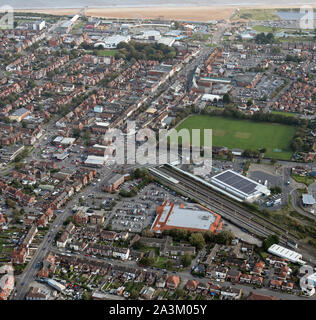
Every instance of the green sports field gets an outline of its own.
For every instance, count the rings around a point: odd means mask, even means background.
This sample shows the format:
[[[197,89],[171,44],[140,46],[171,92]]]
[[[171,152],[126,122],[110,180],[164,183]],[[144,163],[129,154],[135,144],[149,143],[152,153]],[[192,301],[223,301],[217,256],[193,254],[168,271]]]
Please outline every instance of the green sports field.
[[[202,129],[212,129],[213,135],[213,146],[224,146],[230,149],[235,148],[257,150],[263,148],[268,149],[264,156],[284,160],[290,160],[292,153],[290,146],[291,140],[295,133],[296,129],[294,126],[282,125],[283,124],[255,122],[247,120],[240,120],[221,117],[217,117],[198,115],[194,115],[183,121],[176,129],[178,131],[184,128],[191,130],[194,129],[201,129],[201,142],[203,145],[204,137]],[[184,145],[188,141],[183,141]],[[191,144],[196,145],[194,141]]]

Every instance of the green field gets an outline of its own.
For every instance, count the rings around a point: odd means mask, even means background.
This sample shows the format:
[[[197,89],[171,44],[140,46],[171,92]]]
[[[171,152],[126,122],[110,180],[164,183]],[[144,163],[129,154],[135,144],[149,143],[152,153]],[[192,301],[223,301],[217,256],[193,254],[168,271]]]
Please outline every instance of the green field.
[[[98,56],[102,56],[104,57],[111,56],[115,56],[115,54],[119,51],[117,50],[98,50],[97,52]]]
[[[272,114],[276,114],[284,116],[292,117],[296,117],[296,113],[287,112],[279,111],[271,111]]]
[[[262,25],[257,25],[252,28],[253,29],[258,32],[269,32],[267,33],[272,32],[270,33],[278,32],[282,29],[278,28],[275,28],[269,27]]]
[[[213,146],[224,146],[230,148],[235,148],[257,150],[263,148],[268,149],[264,156],[283,160],[287,160],[291,159],[292,152],[290,149],[290,144],[296,130],[295,126],[289,126],[280,124],[256,122],[248,120],[242,120],[220,117],[194,115],[183,121],[176,129],[178,131],[184,128],[191,130],[194,129],[213,129]],[[204,144],[204,138],[203,131],[201,131],[201,143]],[[198,145],[194,140],[191,144]],[[187,141],[183,141],[183,145],[189,142]]]
[[[234,13],[230,20],[234,21],[239,20],[252,20],[259,21],[276,20],[280,20],[279,16],[278,16],[274,13],[278,10],[274,9],[240,9]]]

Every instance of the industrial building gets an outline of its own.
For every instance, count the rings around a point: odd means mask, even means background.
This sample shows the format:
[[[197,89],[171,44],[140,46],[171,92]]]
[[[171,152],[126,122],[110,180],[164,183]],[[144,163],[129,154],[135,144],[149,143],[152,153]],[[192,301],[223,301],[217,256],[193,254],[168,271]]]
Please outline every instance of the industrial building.
[[[73,143],[77,140],[74,138],[65,137],[61,136],[57,136],[53,141],[53,143],[57,144],[58,145],[70,146],[74,144]]]
[[[303,265],[305,264],[305,261],[302,260],[302,255],[294,251],[288,249],[279,245],[275,244],[273,244],[270,248],[269,246],[268,252],[279,257],[289,260],[290,262],[297,263]]]
[[[103,156],[99,156],[89,155],[84,163],[87,166],[96,167],[100,167],[104,166],[108,159],[108,157],[107,155]]]
[[[158,41],[159,44],[163,44],[169,46],[169,47],[173,46],[173,45],[175,42],[175,38],[167,37],[161,37]]]
[[[150,40],[157,41],[161,39],[161,35],[159,31],[155,30],[144,30],[141,35],[137,35],[133,37],[134,39],[141,40]]]
[[[10,120],[20,122],[30,114],[30,111],[27,109],[22,107],[22,108],[15,110],[9,117]]]
[[[94,44],[95,49],[96,48],[101,46],[102,47],[105,49],[113,49],[117,48],[118,44],[122,42],[128,43],[131,39],[131,37],[129,36],[116,35],[112,36],[100,39],[99,41]]]
[[[107,192],[112,192],[117,191],[119,186],[125,181],[125,176],[120,174],[112,173],[108,178],[107,176],[107,180],[103,182],[102,187],[101,185],[101,190]]]
[[[49,278],[46,282],[48,285],[60,292],[64,291],[66,287],[60,283],[55,281],[56,280],[50,279]]]
[[[239,201],[243,201],[252,202],[257,199],[261,196],[269,196],[271,192],[267,187],[255,181],[235,172],[231,170],[227,170],[223,172],[216,175],[211,178],[211,183],[213,188],[222,193]]]
[[[200,205],[194,204],[185,204],[177,205],[173,203],[169,203],[166,201],[162,206],[158,206],[156,210],[157,215],[155,219],[151,228],[155,233],[161,233],[163,230],[176,229],[174,228],[181,229],[192,231],[206,231],[217,232],[221,230],[222,224],[221,216],[206,208]]]

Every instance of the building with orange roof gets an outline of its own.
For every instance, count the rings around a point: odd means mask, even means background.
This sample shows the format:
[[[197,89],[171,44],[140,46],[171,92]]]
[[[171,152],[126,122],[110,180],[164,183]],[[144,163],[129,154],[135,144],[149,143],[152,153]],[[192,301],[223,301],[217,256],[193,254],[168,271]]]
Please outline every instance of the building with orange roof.
[[[156,212],[157,216],[151,228],[155,233],[160,233],[164,230],[177,229],[182,229],[192,231],[210,231],[216,233],[221,229],[222,225],[222,221],[221,216],[210,210],[200,205],[190,203],[177,205],[173,203],[168,203],[166,200],[163,205],[157,207]]]
[[[173,275],[169,277],[168,278],[166,281],[166,287],[172,290],[176,289],[180,283],[180,277],[178,276]]]
[[[198,286],[198,282],[195,280],[188,280],[185,286],[186,289],[191,291],[195,291],[196,290]]]

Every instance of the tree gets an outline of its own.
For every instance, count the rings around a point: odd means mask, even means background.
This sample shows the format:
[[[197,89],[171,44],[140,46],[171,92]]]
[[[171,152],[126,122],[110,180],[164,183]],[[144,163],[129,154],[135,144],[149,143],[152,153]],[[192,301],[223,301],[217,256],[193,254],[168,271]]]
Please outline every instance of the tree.
[[[227,155],[227,160],[229,161],[233,161],[234,157],[234,156],[230,150]]]
[[[144,248],[143,242],[142,244],[140,241],[137,241],[133,244],[133,248],[136,250],[140,250],[140,249]]]
[[[281,194],[282,192],[282,188],[278,186],[273,186],[275,187],[271,187],[270,190],[272,194]]]
[[[259,33],[261,34],[257,34],[255,38],[255,42],[258,44],[269,44],[273,43],[275,39],[274,40],[274,36],[273,33],[268,33],[266,36],[265,33]]]
[[[154,237],[154,232],[148,229],[144,229],[142,232],[142,236],[151,238]]]
[[[81,130],[78,128],[74,128],[73,131],[73,135],[75,138],[79,138],[81,133]]]
[[[174,266],[174,261],[173,261],[169,259],[168,261],[167,259],[166,266],[167,269],[172,269]]]
[[[276,55],[281,53],[281,48],[279,47],[273,47],[271,50],[271,54]]]
[[[140,259],[139,263],[144,266],[150,266],[154,264],[154,259],[150,257],[144,257]]]
[[[245,151],[244,149],[243,156],[244,157],[248,157],[248,158],[252,157],[252,150],[248,149],[246,149]]]
[[[204,237],[206,243],[214,242],[215,238],[215,237],[214,233],[210,231],[207,231],[203,233],[203,237]]]
[[[189,253],[186,253],[181,259],[182,265],[185,267],[187,267],[191,265],[192,259],[192,258]]]
[[[223,102],[224,104],[228,104],[231,103],[231,99],[228,93],[225,93],[223,96]]]
[[[132,300],[136,300],[138,298],[139,294],[138,290],[134,289],[133,288],[130,292],[130,297]]]
[[[279,244],[279,237],[276,235],[269,235],[262,243],[262,248],[266,251],[274,244]]]
[[[6,205],[11,208],[15,208],[16,206],[16,202],[8,198],[7,200],[6,198]]]
[[[253,99],[249,99],[247,102],[247,106],[249,107],[253,105],[254,103]]]
[[[231,242],[235,237],[235,235],[230,231],[221,231],[220,233],[216,235],[216,241],[218,244],[222,244],[227,245],[231,244]]]
[[[182,289],[178,287],[177,289],[176,287],[175,294],[177,297],[177,298],[181,298],[185,296],[185,291]]]
[[[205,240],[202,234],[198,232],[194,233],[192,233],[189,239],[190,244],[196,247],[198,249],[196,250],[200,250],[206,245]]]
[[[84,292],[82,295],[82,299],[85,300],[90,300],[91,298],[91,294],[88,292]]]

